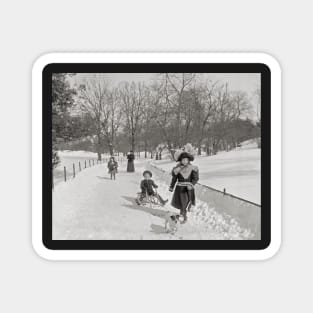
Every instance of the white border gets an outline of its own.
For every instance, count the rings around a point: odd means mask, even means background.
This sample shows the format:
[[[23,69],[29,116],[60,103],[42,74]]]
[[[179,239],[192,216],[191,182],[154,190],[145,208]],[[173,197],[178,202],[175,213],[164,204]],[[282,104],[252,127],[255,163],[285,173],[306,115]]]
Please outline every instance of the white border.
[[[43,258],[51,260],[173,260],[262,260],[270,258],[278,252],[281,242],[281,70],[278,62],[272,56],[262,53],[51,53],[39,57],[34,64],[32,72],[32,241],[34,250]],[[264,250],[236,250],[232,251],[226,250],[190,251],[155,251],[144,251],[134,250],[130,251],[76,250],[49,250],[43,245],[41,232],[42,224],[42,107],[42,70],[48,63],[264,63],[271,69],[271,113],[272,117],[271,132],[271,165],[272,171],[271,186],[271,224],[271,244]]]

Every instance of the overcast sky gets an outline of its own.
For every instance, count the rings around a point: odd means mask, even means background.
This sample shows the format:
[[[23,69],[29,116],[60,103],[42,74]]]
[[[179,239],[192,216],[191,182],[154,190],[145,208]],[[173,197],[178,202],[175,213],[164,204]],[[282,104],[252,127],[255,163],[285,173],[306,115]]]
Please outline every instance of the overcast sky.
[[[218,81],[221,83],[228,83],[229,90],[238,90],[247,92],[251,102],[254,111],[258,110],[257,109],[256,99],[254,93],[256,89],[260,89],[261,80],[260,79],[261,77],[259,73],[206,73],[208,74],[203,74],[204,78],[207,78],[213,81]],[[98,74],[109,80],[112,86],[117,85],[121,82],[125,81],[130,82],[134,81],[136,82],[143,81],[147,82],[151,81],[157,77],[156,73],[101,73]],[[94,73],[78,73],[69,79],[72,85],[76,84],[80,84],[84,79],[95,75]],[[255,116],[251,116],[251,118],[255,118]]]
[[[230,90],[240,90],[248,92],[246,93],[251,93],[258,88],[260,88],[260,73],[209,73],[203,75],[214,81],[217,80],[223,83],[228,83]],[[117,84],[123,81],[129,81],[127,82],[136,81],[149,81],[155,78],[156,74],[152,73],[103,73],[102,76],[110,80],[113,85]],[[74,82],[77,82],[84,78],[94,75],[93,73],[79,73],[73,78]]]

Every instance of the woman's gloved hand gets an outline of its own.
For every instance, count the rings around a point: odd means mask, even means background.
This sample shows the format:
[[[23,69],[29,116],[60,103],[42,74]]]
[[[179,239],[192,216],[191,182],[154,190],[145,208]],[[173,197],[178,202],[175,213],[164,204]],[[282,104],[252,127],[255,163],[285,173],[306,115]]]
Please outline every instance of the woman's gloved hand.
[[[193,186],[189,185],[188,184],[187,188],[189,191],[193,190]]]
[[[173,173],[176,175],[181,171],[182,167],[181,166],[177,166],[173,169]]]

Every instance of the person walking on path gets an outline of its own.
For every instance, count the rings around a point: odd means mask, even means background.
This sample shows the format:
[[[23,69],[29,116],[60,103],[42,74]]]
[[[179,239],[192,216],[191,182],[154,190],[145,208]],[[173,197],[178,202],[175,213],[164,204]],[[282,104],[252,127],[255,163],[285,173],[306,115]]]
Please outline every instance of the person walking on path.
[[[127,155],[128,162],[127,163],[127,172],[134,172],[135,170],[134,166],[134,162],[135,156],[133,151],[130,151]]]
[[[190,207],[195,205],[195,196],[194,185],[198,182],[199,178],[199,172],[198,167],[191,164],[194,158],[190,153],[183,151],[177,157],[178,164],[173,168],[172,173],[172,178],[169,189],[170,192],[173,192],[175,186],[175,190],[172,199],[171,205],[176,209],[180,210],[180,214],[183,218],[183,223],[187,221],[187,211],[190,211]]]
[[[118,166],[118,163],[113,156],[111,156],[107,165],[111,180],[112,180],[113,177],[114,181],[116,179],[116,175]]]

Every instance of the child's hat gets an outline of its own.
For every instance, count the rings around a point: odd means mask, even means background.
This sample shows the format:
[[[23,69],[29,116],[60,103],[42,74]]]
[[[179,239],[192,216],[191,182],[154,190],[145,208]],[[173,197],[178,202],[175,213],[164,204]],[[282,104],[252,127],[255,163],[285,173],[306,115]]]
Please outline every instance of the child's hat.
[[[145,174],[149,174],[151,178],[152,176],[152,172],[148,170],[146,170],[143,172],[143,176],[145,176]]]

